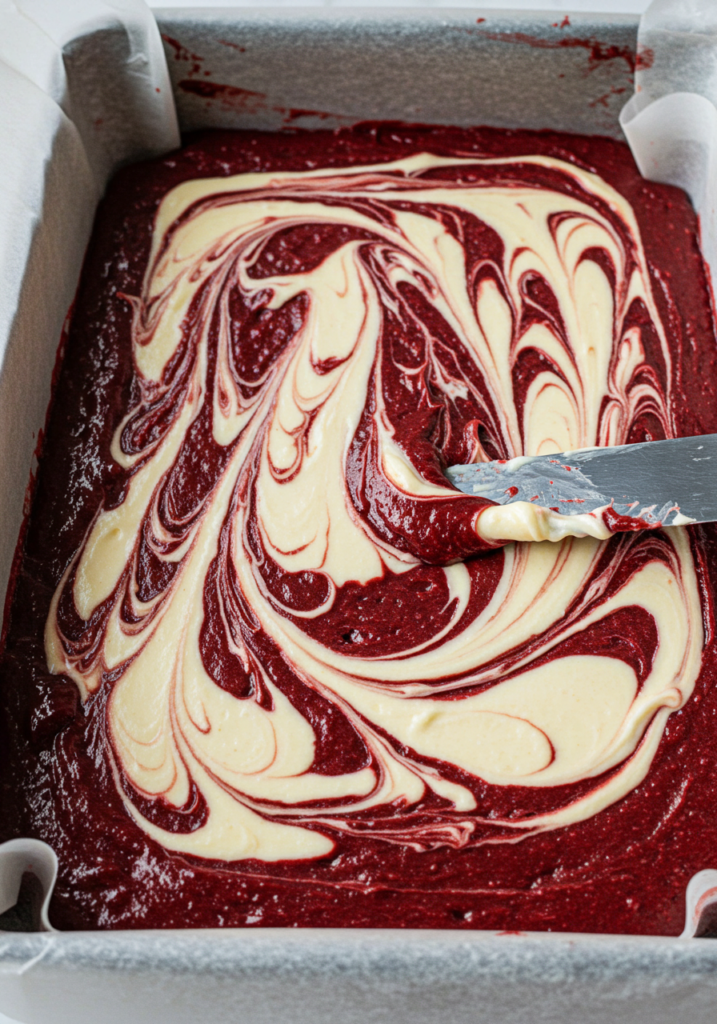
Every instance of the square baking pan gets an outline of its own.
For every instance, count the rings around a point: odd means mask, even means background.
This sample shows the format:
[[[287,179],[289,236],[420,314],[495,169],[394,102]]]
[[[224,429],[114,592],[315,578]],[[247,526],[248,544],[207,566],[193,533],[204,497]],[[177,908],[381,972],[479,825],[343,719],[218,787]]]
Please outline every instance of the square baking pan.
[[[209,929],[197,930],[0,934],[0,1011],[30,1024],[135,1024],[243,1023],[250,1024],[474,1024],[631,1022],[714,1021],[717,996],[717,944],[709,940],[576,934],[369,929]],[[369,119],[577,131],[622,137],[617,115],[633,89],[638,20],[634,17],[451,10],[167,9],[156,11],[182,130],[212,127],[271,129],[334,127]],[[0,552],[4,585],[21,520],[23,496],[37,434],[43,422],[61,326],[79,273],[79,261],[70,259],[64,284],[43,293],[42,261],[69,229],[85,246],[91,218],[74,196],[77,182],[53,180],[64,154],[50,146],[43,178],[55,199],[67,190],[66,206],[47,208],[42,246],[34,240],[0,381],[2,429],[12,430],[13,462],[0,460],[5,506]],[[105,31],[95,42],[107,62],[114,51]],[[33,401],[26,400],[29,379],[36,383]],[[91,33],[82,52],[92,54]]]

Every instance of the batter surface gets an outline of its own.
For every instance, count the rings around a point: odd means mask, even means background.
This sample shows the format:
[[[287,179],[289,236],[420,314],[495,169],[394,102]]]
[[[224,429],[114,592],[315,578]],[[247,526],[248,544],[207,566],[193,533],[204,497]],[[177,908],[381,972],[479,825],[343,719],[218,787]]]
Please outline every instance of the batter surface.
[[[453,490],[442,473],[447,465],[715,431],[715,335],[693,212],[680,191],[641,180],[626,147],[606,139],[540,133],[368,126],[331,133],[205,135],[170,157],[121,172],[101,207],[70,328],[40,462],[33,506],[19,555],[2,663],[4,834],[35,835],[53,844],[62,863],[52,920],[60,927],[327,925],[510,928],[679,933],[688,877],[711,863],[714,841],[713,530],[694,527],[501,546],[500,510]]]

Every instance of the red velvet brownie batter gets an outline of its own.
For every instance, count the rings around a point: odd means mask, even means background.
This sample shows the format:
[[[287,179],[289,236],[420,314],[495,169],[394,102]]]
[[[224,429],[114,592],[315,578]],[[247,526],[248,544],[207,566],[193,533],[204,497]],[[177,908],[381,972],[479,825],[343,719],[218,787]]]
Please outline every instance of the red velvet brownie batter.
[[[442,473],[449,464],[717,431],[715,336],[695,217],[682,192],[642,181],[625,146],[611,140],[545,133],[382,126],[290,135],[215,133],[196,138],[178,154],[122,171],[102,204],[84,270],[40,460],[34,499],[17,565],[2,664],[2,836],[36,835],[57,849],[61,872],[50,915],[58,928],[280,925],[506,928],[677,934],[682,928],[686,881],[714,863],[717,688],[712,613],[717,552],[713,530],[700,527],[497,547],[480,535],[485,503],[452,490]]]

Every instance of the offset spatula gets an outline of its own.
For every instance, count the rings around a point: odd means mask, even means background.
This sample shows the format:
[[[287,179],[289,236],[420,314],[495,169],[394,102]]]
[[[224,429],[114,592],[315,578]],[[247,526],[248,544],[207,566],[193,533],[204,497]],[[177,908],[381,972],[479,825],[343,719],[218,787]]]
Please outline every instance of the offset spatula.
[[[610,528],[616,531],[717,521],[717,434],[699,436],[602,448],[585,449],[553,455],[515,458],[511,460],[450,467],[446,474],[454,486],[466,493],[486,498],[501,505],[524,501],[548,508],[567,516],[611,508]]]

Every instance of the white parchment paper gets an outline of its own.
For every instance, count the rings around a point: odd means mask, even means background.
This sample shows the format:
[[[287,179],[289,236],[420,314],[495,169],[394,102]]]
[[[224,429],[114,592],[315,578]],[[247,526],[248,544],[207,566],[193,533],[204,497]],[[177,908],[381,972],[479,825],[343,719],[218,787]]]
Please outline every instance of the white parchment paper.
[[[38,840],[18,838],[0,845],[0,914],[14,906],[18,898],[22,877],[25,872],[30,872],[36,876],[42,885],[44,897],[40,912],[40,930],[51,932],[55,930],[49,922],[49,904],[57,876],[58,864],[56,855],[50,846]]]
[[[75,125],[99,190],[103,190],[107,177],[119,163],[167,151],[178,144],[179,138],[174,104],[162,44],[153,16],[143,0],[23,0],[0,0],[0,61],[39,88]],[[37,132],[37,147],[47,140],[45,134]]]
[[[155,20],[142,0],[0,0],[0,344],[0,593],[4,595],[21,522],[28,472],[49,401],[49,384],[64,317],[71,306],[97,202],[109,176],[121,163],[163,152],[178,145],[179,134],[166,63]]]
[[[717,0],[655,0],[641,17],[638,39],[638,64],[635,76],[635,94],[621,112],[621,124],[642,174],[649,179],[679,186],[688,193],[700,217],[703,251],[711,270],[713,284],[717,280]]]

